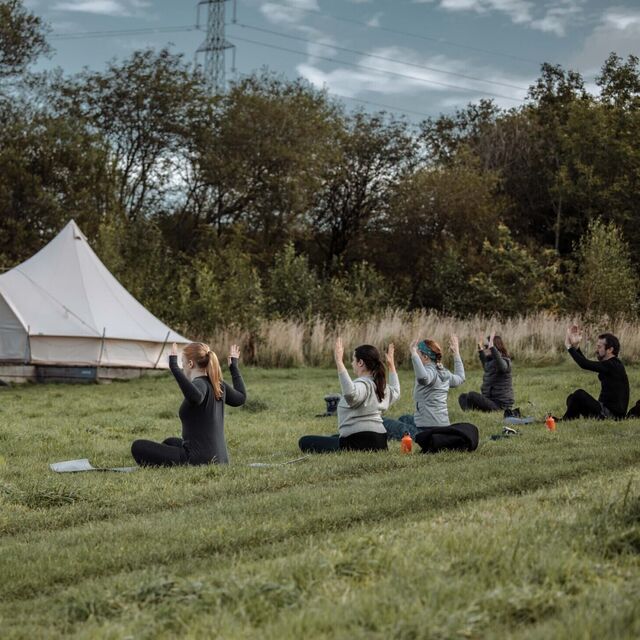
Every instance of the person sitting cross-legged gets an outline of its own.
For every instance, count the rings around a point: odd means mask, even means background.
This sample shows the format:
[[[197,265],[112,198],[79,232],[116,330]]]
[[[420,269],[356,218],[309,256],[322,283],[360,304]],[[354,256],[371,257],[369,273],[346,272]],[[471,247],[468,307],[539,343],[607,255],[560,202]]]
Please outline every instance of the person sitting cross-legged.
[[[398,419],[384,418],[383,422],[389,438],[400,440],[406,432],[414,439],[420,430],[429,427],[442,427],[450,425],[447,402],[449,389],[459,386],[465,381],[465,372],[459,349],[458,336],[452,335],[450,339],[450,349],[453,354],[454,370],[453,374],[442,365],[442,350],[439,344],[433,340],[413,341],[410,346],[411,357],[415,378],[413,397],[415,404],[415,414],[402,415]]]
[[[510,411],[514,403],[514,396],[512,378],[512,362],[504,342],[501,337],[492,330],[486,341],[478,340],[478,355],[484,370],[481,389],[480,393],[473,391],[461,394],[458,399],[462,411],[477,410],[485,412],[500,411]]]
[[[620,344],[618,338],[610,333],[604,333],[598,336],[595,352],[597,360],[590,360],[586,358],[580,349],[580,343],[582,339],[582,333],[575,324],[567,329],[565,340],[565,345],[569,353],[574,360],[582,369],[597,372],[601,385],[600,395],[597,400],[583,389],[578,389],[569,395],[566,402],[567,408],[562,420],[568,420],[580,417],[604,419],[609,418],[620,419],[625,418],[629,401],[629,383],[624,365],[619,358]]]
[[[335,341],[334,356],[342,392],[337,408],[339,434],[332,436],[309,435],[299,438],[299,448],[306,453],[319,453],[343,450],[376,451],[387,450],[387,434],[382,421],[381,412],[386,410],[400,397],[400,386],[394,360],[394,345],[390,344],[385,355],[389,373],[387,380],[385,367],[378,349],[371,345],[360,345],[352,353],[351,365],[357,378],[352,380],[343,362],[344,352],[342,340],[339,336]]]

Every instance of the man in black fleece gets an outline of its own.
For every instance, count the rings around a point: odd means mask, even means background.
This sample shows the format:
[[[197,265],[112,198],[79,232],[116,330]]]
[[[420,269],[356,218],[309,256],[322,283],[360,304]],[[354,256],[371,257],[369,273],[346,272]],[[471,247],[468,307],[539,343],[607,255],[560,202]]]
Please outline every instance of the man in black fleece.
[[[577,390],[567,397],[567,407],[563,419],[573,419],[579,417],[592,417],[602,419],[609,418],[620,419],[625,417],[629,400],[629,384],[627,375],[623,364],[618,357],[620,346],[619,340],[613,334],[605,333],[598,336],[595,352],[597,360],[590,360],[586,358],[579,348],[582,336],[577,326],[573,325],[566,332],[565,345],[570,355],[580,367],[586,370],[597,372],[601,385],[601,390],[598,400],[582,389]]]

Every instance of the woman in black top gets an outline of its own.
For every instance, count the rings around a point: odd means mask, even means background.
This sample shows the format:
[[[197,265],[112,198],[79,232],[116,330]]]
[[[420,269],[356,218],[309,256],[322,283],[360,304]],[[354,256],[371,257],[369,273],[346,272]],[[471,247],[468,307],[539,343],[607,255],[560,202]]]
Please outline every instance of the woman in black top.
[[[484,370],[481,393],[474,392],[464,393],[459,396],[459,404],[463,411],[470,410],[478,410],[487,412],[510,409],[514,403],[514,397],[512,381],[512,366],[508,351],[501,337],[492,331],[486,343],[478,342],[478,354]]]
[[[184,396],[179,412],[182,425],[182,438],[171,437],[160,443],[147,440],[134,440],[131,449],[132,455],[139,465],[148,466],[195,465],[214,463],[225,464],[229,461],[224,435],[224,405],[242,406],[247,398],[243,380],[238,369],[239,347],[232,345],[228,359],[233,387],[227,385],[222,379],[222,374],[217,355],[204,343],[191,343],[184,348],[182,356],[183,370],[177,364],[177,346],[174,342],[168,364]]]

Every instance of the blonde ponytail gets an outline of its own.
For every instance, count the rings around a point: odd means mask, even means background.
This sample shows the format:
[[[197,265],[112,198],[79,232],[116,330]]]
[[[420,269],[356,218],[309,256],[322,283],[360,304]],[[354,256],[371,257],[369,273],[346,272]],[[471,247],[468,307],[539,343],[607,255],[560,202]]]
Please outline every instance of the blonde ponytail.
[[[195,362],[199,368],[204,369],[213,389],[215,400],[221,400],[223,395],[222,378],[222,372],[216,353],[210,350],[209,346],[203,343],[190,343],[184,348],[184,352],[187,358]]]

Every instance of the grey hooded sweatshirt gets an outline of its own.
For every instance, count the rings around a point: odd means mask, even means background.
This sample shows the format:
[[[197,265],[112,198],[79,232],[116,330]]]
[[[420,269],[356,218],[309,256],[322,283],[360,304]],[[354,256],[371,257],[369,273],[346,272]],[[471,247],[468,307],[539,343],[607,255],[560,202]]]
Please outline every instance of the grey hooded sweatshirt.
[[[447,403],[448,389],[462,385],[465,380],[465,373],[462,360],[459,355],[454,355],[454,374],[445,368],[438,367],[434,364],[424,365],[418,354],[412,354],[412,362],[416,379],[413,396],[416,406],[414,417],[416,427],[450,426]]]

